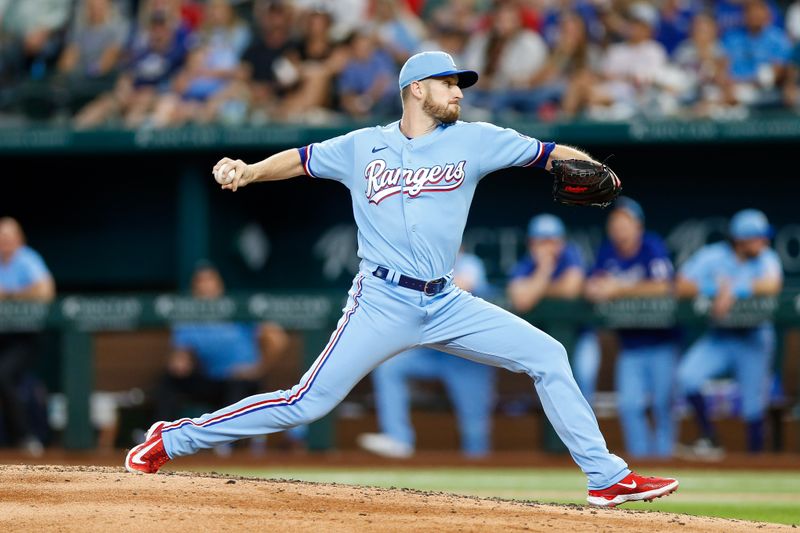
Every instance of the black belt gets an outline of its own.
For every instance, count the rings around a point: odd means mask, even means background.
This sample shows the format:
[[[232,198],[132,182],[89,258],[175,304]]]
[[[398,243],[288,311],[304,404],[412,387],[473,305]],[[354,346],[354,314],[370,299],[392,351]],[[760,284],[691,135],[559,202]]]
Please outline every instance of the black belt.
[[[444,277],[428,281],[421,280],[400,274],[397,284],[403,287],[413,289],[422,292],[428,296],[432,296],[438,294],[445,288],[448,280]],[[378,266],[373,273],[374,276],[386,280],[390,270],[382,266]]]

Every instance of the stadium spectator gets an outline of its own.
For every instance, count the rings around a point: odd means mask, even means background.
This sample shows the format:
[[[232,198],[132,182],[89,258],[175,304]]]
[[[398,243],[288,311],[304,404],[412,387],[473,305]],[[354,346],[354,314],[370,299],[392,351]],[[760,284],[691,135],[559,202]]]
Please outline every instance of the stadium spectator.
[[[675,440],[675,426],[673,389],[675,369],[679,352],[679,331],[674,328],[620,328],[615,330],[619,346],[616,363],[615,376],[618,410],[627,452],[636,457],[667,458],[673,455]],[[620,197],[615,202],[607,220],[607,237],[598,251],[595,264],[586,283],[584,294],[589,301],[599,303],[622,298],[668,296],[673,292],[673,268],[665,243],[657,234],[645,230],[644,212],[639,203],[628,197]],[[648,416],[649,410],[652,414],[652,424]]]
[[[719,27],[721,35],[735,29],[743,29],[746,25],[746,6],[749,0],[715,0],[712,2],[708,2]],[[778,27],[783,27],[783,15],[780,5],[774,0],[767,0],[766,4],[771,14],[771,24]]]
[[[546,108],[540,107],[548,101],[555,107],[559,108],[563,117],[572,118],[576,113],[579,105],[580,95],[585,92],[587,87],[596,82],[596,72],[600,65],[601,51],[589,38],[584,20],[577,12],[566,12],[561,15],[557,40],[547,59],[545,66],[534,76],[532,93],[536,94],[539,101],[540,118],[556,118],[542,113]]]
[[[395,458],[409,458],[415,453],[415,433],[410,419],[411,401],[411,380],[441,380],[444,384],[456,415],[462,453],[467,457],[476,458],[487,456],[491,450],[492,413],[495,401],[495,386],[496,368],[421,346],[395,356],[375,368],[371,373],[380,432],[360,434],[356,441],[361,448],[381,456]],[[488,296],[491,292],[481,258],[461,250],[455,265],[453,282],[459,287],[480,297]]]
[[[658,22],[658,12],[652,5],[641,2],[633,3],[627,12],[628,34],[626,41],[610,45],[601,61],[600,82],[581,85],[582,90],[574,96],[577,102],[574,106],[576,111],[587,107],[591,117],[599,119],[624,119],[643,112],[659,114],[661,105],[660,98],[669,79],[664,75],[670,71],[666,51],[663,45],[653,39],[653,34]]]
[[[399,90],[395,82],[398,70],[391,56],[379,43],[371,30],[355,31],[348,41],[351,56],[338,76],[337,85],[341,108],[352,118],[360,119],[372,115],[390,115],[398,110],[400,103]]]
[[[773,25],[773,16],[765,0],[747,0],[744,5],[744,27],[733,29],[723,34],[722,39],[723,48],[730,59],[729,73],[734,85],[733,94],[737,103],[752,107],[773,106],[780,103],[780,88],[785,75],[786,65],[791,53],[790,42],[783,28]]]
[[[674,63],[684,77],[685,83],[679,97],[680,103],[696,117],[712,115],[735,102],[732,91],[732,85],[728,72],[728,58],[720,43],[715,20],[709,14],[699,13],[692,21],[690,37],[679,44],[673,55]]]
[[[192,36],[192,48],[183,67],[175,74],[169,91],[160,96],[153,113],[152,123],[153,127],[171,127],[193,122],[203,124],[216,120],[225,101],[226,89],[239,72],[241,56],[250,42],[251,35],[249,25],[238,16],[229,0],[208,0],[202,25]],[[245,120],[242,115],[239,121]]]
[[[282,327],[273,323],[207,322],[173,324],[171,334],[171,352],[168,359],[166,372],[157,389],[155,399],[156,416],[160,418],[179,418],[183,416],[199,416],[206,409],[214,409],[250,395],[258,393],[271,364],[281,356],[288,346],[288,335]],[[210,263],[200,262],[194,271],[191,282],[191,293],[194,298],[210,300],[222,298],[225,292],[224,282],[218,270]]]
[[[15,1],[5,0],[0,2],[0,73],[12,80],[43,80],[54,66],[63,45],[63,39],[71,14],[72,0],[35,0]]]
[[[2,426],[5,430],[4,443],[14,445],[31,455],[38,456],[43,453],[42,435],[37,435],[32,425],[29,406],[31,393],[42,387],[32,375],[31,368],[38,355],[41,337],[39,333],[13,332],[0,334],[0,411]],[[0,222],[0,300],[21,300],[39,302],[51,302],[55,295],[55,285],[52,275],[38,252],[26,245],[24,233],[19,223],[11,217],[1,217]],[[46,410],[46,399],[39,403],[39,410]]]
[[[152,112],[159,96],[168,91],[173,77],[183,64],[186,56],[187,35],[180,20],[170,16],[167,12],[157,10],[150,13],[146,28],[139,28],[133,43],[127,52],[128,56],[125,65],[112,90],[102,94],[81,108],[72,121],[77,129],[85,129],[102,125],[111,120],[121,119],[124,126],[131,128],[142,126]]]
[[[65,46],[58,60],[56,76],[49,89],[59,110],[71,116],[90,101],[113,87],[120,69],[126,44],[131,28],[131,21],[126,10],[122,9],[115,0],[87,0],[79,3],[67,36]]]
[[[283,99],[290,95],[297,87],[300,80],[299,60],[296,45],[292,40],[293,11],[291,5],[282,0],[257,0],[253,5],[253,13],[255,28],[253,38],[242,57],[238,82],[228,93],[228,99],[243,103],[253,122],[260,123],[268,120],[280,110]]]
[[[280,120],[303,121],[325,121],[331,118],[332,109],[338,104],[338,96],[333,82],[344,67],[349,57],[349,49],[334,38],[332,13],[322,9],[314,9],[309,11],[300,13],[299,34],[295,39],[295,46],[299,61],[299,80],[297,88],[285,98],[277,112]]]
[[[536,103],[529,100],[529,92],[533,85],[534,76],[545,66],[548,53],[547,45],[539,34],[523,26],[518,6],[514,3],[504,1],[496,4],[490,14],[490,26],[473,34],[467,44],[464,55],[465,67],[482,72],[482,76],[471,92],[466,93],[464,100],[465,113],[469,110],[475,110],[492,115],[503,112],[529,113],[536,110]]]
[[[776,339],[775,327],[770,320],[753,327],[725,327],[724,322],[737,300],[758,296],[774,296],[779,294],[783,285],[783,272],[780,256],[769,246],[773,231],[765,214],[757,209],[745,209],[738,212],[730,219],[728,240],[707,245],[697,250],[682,266],[677,277],[677,295],[682,298],[705,297],[711,299],[710,317],[712,321],[710,329],[691,345],[681,361],[678,371],[678,384],[694,413],[700,436],[690,447],[681,447],[679,451],[699,458],[718,459],[724,452],[716,432],[702,390],[708,380],[731,373],[738,384],[741,400],[741,416],[746,424],[747,450],[753,454],[764,450],[764,421],[772,378],[771,372]]]
[[[567,299],[575,299],[581,296],[585,279],[585,269],[578,246],[566,240],[566,230],[561,219],[551,214],[541,214],[533,217],[528,223],[528,253],[513,267],[506,291],[512,308],[515,312],[524,313],[532,311],[543,298]],[[589,403],[593,400],[597,369],[599,367],[600,351],[596,334],[591,328],[585,327],[580,330],[573,356],[573,373],[580,389]]]

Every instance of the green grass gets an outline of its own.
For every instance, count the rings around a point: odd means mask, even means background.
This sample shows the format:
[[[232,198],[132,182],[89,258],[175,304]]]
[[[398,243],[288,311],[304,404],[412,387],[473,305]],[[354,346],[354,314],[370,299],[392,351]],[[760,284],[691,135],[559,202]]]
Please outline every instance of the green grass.
[[[325,468],[291,467],[262,469],[214,468],[218,472],[251,477],[275,478],[381,487],[397,487],[508,499],[531,500],[541,502],[585,504],[585,477],[576,469],[535,469],[513,468],[480,469],[460,468],[423,469]],[[653,510],[685,514],[800,525],[800,472],[786,472],[672,470],[668,472],[646,472],[651,475],[670,475],[678,478],[681,484],[679,491],[668,498],[658,499],[651,504],[641,503],[626,504],[623,508]]]

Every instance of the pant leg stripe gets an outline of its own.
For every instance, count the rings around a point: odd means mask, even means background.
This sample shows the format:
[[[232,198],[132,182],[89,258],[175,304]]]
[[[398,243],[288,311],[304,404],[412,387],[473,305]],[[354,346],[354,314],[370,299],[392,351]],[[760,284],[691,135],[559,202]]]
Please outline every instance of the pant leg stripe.
[[[326,362],[336,346],[355,311],[358,307],[362,288],[363,275],[359,275],[353,306],[345,313],[343,321],[316,362],[311,375],[304,385],[289,398],[273,398],[242,407],[230,413],[226,413],[199,423],[194,422],[191,418],[184,418],[167,425],[162,429],[162,433],[176,429],[188,424],[200,427],[205,427],[217,424],[259,410],[278,406],[291,405],[299,401],[307,393],[319,372]]]

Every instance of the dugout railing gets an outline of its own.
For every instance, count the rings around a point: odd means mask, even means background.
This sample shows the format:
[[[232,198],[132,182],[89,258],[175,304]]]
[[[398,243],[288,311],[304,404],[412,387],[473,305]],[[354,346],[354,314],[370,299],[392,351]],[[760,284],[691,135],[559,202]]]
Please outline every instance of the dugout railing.
[[[90,296],[66,294],[50,304],[9,301],[0,301],[0,333],[53,330],[59,340],[58,354],[59,386],[67,400],[67,420],[62,439],[64,448],[77,450],[94,448],[95,438],[90,419],[90,398],[95,384],[93,334],[111,331],[130,331],[150,327],[164,327],[178,321],[270,320],[303,334],[303,365],[310,364],[328,340],[331,331],[340,317],[344,301],[341,292],[286,292],[236,294],[216,300],[197,300],[177,294],[150,294]],[[658,328],[679,325],[701,332],[710,322],[710,301],[704,298],[681,300],[666,297],[626,299],[596,305],[580,300],[571,301],[545,300],[532,312],[521,316],[560,340],[571,353],[579,327],[591,324],[601,328]],[[784,358],[800,358],[798,353],[786,353],[784,342],[787,331],[800,325],[800,290],[785,290],[780,296],[752,298],[738,301],[729,316],[719,326],[739,328],[773,320],[779,330],[774,369],[780,374],[785,367]],[[310,425],[309,446],[311,450],[325,450],[333,447],[334,423],[329,415]],[[559,448],[551,432],[545,432],[545,449]],[[797,391],[786,391],[791,401],[797,401]],[[506,308],[506,301],[500,297],[494,302]],[[797,382],[797,376],[782,376],[793,382]]]

